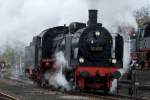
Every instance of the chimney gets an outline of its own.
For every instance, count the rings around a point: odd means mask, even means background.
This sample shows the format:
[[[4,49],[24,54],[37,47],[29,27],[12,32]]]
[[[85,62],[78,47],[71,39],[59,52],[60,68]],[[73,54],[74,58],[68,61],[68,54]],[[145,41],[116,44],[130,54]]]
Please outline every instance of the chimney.
[[[87,26],[96,25],[97,23],[97,14],[98,10],[91,9],[93,10],[89,10],[89,19],[87,24],[89,25]]]

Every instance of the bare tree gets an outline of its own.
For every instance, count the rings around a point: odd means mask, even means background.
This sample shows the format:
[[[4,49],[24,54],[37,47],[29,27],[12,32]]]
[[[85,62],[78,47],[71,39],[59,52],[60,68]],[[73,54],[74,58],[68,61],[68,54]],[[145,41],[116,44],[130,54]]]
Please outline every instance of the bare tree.
[[[134,14],[135,17],[138,25],[140,27],[146,22],[150,22],[150,5],[149,5],[145,7],[143,7],[135,11]]]

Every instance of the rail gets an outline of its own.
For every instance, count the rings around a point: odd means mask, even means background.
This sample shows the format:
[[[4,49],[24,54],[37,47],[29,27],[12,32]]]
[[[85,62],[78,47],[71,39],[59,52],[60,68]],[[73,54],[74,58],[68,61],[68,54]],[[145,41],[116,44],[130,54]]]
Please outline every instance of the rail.
[[[17,98],[7,94],[2,92],[0,92],[0,100],[21,100]]]

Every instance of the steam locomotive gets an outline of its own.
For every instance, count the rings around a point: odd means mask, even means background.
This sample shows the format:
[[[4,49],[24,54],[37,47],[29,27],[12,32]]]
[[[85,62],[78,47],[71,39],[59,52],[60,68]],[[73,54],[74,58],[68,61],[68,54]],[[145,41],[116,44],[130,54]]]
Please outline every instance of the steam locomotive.
[[[131,55],[133,61],[134,60],[136,61],[136,65],[135,67],[134,65],[135,69],[150,69],[150,43],[149,45],[150,41],[150,22],[146,22],[148,23],[144,23],[142,27],[138,29],[137,35],[136,33],[133,37],[132,35],[131,42],[131,49],[132,47],[131,51]]]
[[[144,90],[144,86],[148,86],[150,85],[150,78],[146,77],[150,75],[150,43],[149,45],[150,41],[150,22],[148,22],[144,23],[141,27],[138,27],[138,31],[136,32],[131,32],[130,36],[130,40],[131,48],[130,46],[131,52],[130,51],[131,55],[131,61],[129,70],[127,74],[126,73],[127,77],[126,78],[132,82],[131,85],[131,87],[129,89],[129,94],[136,95],[134,96],[139,96],[139,98],[142,94],[142,96],[147,92],[143,92],[142,88],[141,90],[142,87]],[[138,83],[138,85],[134,84],[137,83]],[[147,88],[149,87],[145,87]]]
[[[54,56],[55,53],[61,51],[63,52],[66,60],[67,60],[68,64],[71,68],[71,71],[66,71],[66,77],[68,81],[72,79],[73,79],[73,84],[75,85],[76,89],[83,90],[102,90],[107,93],[109,91],[112,84],[113,79],[117,79],[121,77],[121,73],[117,70],[123,66],[122,62],[123,56],[123,46],[124,42],[122,36],[118,34],[115,38],[112,37],[110,32],[104,27],[103,27],[101,23],[97,23],[97,10],[89,10],[89,19],[86,26],[86,23],[76,22],[71,23],[69,26],[63,25],[65,26],[59,26],[51,28],[45,30],[40,34],[34,37],[33,40],[30,44],[30,45],[25,48],[26,54],[26,66],[31,66],[27,68],[26,67],[26,72],[28,72],[29,77],[35,82],[41,85],[42,81],[46,81],[43,76],[46,71],[49,70],[53,70],[55,65],[56,60]]]

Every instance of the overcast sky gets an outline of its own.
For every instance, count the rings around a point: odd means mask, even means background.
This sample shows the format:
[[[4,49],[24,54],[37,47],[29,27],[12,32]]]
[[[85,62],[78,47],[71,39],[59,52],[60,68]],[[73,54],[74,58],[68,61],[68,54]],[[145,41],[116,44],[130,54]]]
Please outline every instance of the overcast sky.
[[[33,36],[38,34],[43,30],[50,27],[60,25],[67,24],[67,25],[71,22],[76,21],[80,21],[87,22],[88,14],[88,9],[98,9],[99,11],[99,22],[102,22],[111,32],[111,30],[115,30],[117,25],[122,23],[126,23],[132,25],[136,27],[135,19],[134,18],[132,14],[133,11],[140,8],[141,7],[150,4],[150,0],[0,0],[0,36],[1,40],[0,45],[1,45],[8,42],[8,41],[17,40],[24,41],[22,42],[28,43],[31,41]]]

